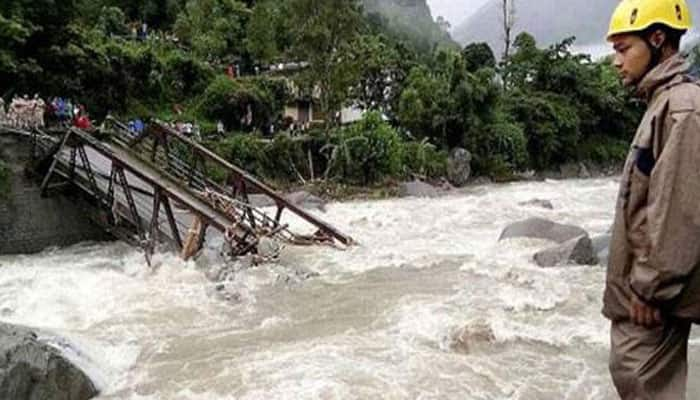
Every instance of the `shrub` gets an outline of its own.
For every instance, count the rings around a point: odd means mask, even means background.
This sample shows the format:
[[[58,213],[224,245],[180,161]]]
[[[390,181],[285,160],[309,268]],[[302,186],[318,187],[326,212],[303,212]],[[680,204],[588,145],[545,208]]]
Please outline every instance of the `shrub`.
[[[398,132],[382,119],[381,113],[369,112],[357,123],[348,127],[341,128],[326,147],[326,151],[330,153],[329,158],[329,170],[334,176],[350,182],[366,184],[378,181],[386,177],[396,177],[402,172],[403,148]]]
[[[118,7],[110,7],[104,6],[101,10],[97,24],[104,33],[108,35],[120,35],[124,36],[129,34],[129,30],[126,21],[126,17],[123,11]]]
[[[522,127],[518,124],[506,121],[504,116],[499,116],[496,121],[485,126],[483,131],[469,137],[468,148],[473,156],[473,167],[476,174],[493,176],[501,175],[504,169],[516,170],[525,168],[528,164],[527,139]]]
[[[169,94],[179,100],[187,100],[194,94],[200,94],[206,89],[209,82],[213,79],[214,73],[213,69],[190,55],[180,51],[173,51],[168,53],[162,60],[164,65],[165,77]]]
[[[507,99],[506,110],[522,125],[527,141],[527,148],[532,166],[538,169],[544,169],[564,163],[575,158],[577,153],[577,146],[581,137],[580,120],[576,109],[564,96],[550,93],[525,92],[516,92]]]
[[[265,176],[276,180],[289,182],[296,181],[303,172],[308,173],[307,161],[304,149],[304,143],[300,141],[295,141],[285,135],[278,135],[264,148],[262,161]]]
[[[263,150],[264,143],[254,136],[242,133],[233,135],[219,141],[213,145],[214,151],[229,161],[251,173],[257,175],[263,175],[263,164],[261,161],[263,157],[264,149]]]
[[[624,140],[611,138],[607,136],[599,135],[590,137],[580,146],[581,150],[579,157],[581,159],[588,160],[603,164],[615,163],[624,161],[627,155],[629,148],[629,144]]]
[[[415,141],[405,142],[403,145],[403,164],[405,175],[416,174],[432,178],[446,176],[448,154],[445,150],[440,150],[434,145],[425,140],[419,142]]]

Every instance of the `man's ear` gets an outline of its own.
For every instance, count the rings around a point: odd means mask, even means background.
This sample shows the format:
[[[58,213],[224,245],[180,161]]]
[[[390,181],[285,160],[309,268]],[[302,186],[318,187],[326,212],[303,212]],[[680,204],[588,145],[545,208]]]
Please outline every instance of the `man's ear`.
[[[653,47],[657,49],[661,49],[666,42],[667,37],[665,32],[661,29],[657,29],[652,32],[649,37],[649,42]]]

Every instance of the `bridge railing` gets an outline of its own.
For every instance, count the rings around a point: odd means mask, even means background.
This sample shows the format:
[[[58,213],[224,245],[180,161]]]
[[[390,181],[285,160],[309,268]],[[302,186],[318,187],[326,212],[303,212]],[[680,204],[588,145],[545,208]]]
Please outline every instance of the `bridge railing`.
[[[266,234],[272,233],[290,242],[302,244],[337,241],[345,245],[352,245],[354,240],[333,227],[286,200],[274,190],[241,168],[229,162],[201,144],[173,129],[163,122],[155,119],[141,134],[134,132],[118,120],[111,118],[112,130],[112,140],[140,154],[183,184],[220,206],[226,203],[226,211],[234,213],[236,218],[247,221],[248,228]],[[316,228],[318,232],[311,236],[296,235],[281,223],[282,212],[288,210]],[[270,197],[277,207],[276,215],[273,217],[251,206],[248,195],[252,193],[260,193]]]

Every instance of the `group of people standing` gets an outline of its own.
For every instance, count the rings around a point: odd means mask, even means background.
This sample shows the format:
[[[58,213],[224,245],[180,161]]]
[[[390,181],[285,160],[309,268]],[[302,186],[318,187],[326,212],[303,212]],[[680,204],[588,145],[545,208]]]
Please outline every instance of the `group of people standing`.
[[[15,96],[6,109],[4,98],[0,98],[0,125],[10,126],[16,128],[23,129],[40,128],[45,126],[45,117],[46,103],[36,94],[32,100],[26,95],[22,97]]]
[[[20,129],[27,129],[42,128],[46,127],[47,122],[53,122],[64,125],[71,125],[83,129],[88,129],[92,128],[92,123],[88,115],[84,106],[70,100],[59,97],[54,97],[51,101],[47,102],[37,95],[30,99],[27,94],[21,97],[15,96],[6,108],[4,98],[0,98],[0,125],[8,126]]]

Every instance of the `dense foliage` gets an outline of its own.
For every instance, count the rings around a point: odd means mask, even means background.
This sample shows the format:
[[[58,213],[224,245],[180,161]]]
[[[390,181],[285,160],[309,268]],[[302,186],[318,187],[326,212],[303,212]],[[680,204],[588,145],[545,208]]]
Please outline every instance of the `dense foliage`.
[[[473,43],[460,50],[439,25],[401,15],[398,3],[372,0],[105,0],[4,0],[0,5],[0,92],[5,99],[23,93],[70,97],[84,103],[96,119],[109,112],[126,118],[155,116],[166,119],[192,120],[209,129],[221,120],[229,131],[242,132],[211,143],[222,155],[270,179],[293,181],[317,176],[362,184],[415,174],[434,177],[444,174],[447,152],[458,145],[472,152],[474,170],[481,175],[503,176],[519,170],[554,168],[569,161],[590,160],[603,163],[621,160],[640,113],[607,61],[597,62],[571,52],[572,38],[547,48],[539,48],[530,34],[519,35],[508,58],[498,62],[488,44]],[[300,142],[281,135],[265,144],[254,134],[280,128],[285,105],[296,99],[314,100],[315,114],[326,118],[322,129]],[[359,123],[341,127],[336,116],[342,107],[352,105],[369,111]],[[268,66],[290,61],[305,67],[277,74],[267,73]]]

